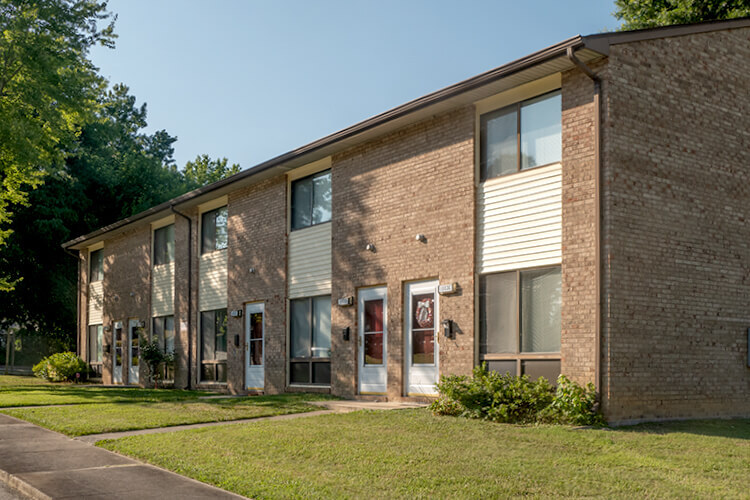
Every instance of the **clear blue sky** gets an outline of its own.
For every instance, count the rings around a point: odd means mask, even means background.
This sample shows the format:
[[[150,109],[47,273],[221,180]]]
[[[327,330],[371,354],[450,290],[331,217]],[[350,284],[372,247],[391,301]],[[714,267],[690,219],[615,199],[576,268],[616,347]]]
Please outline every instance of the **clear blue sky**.
[[[148,103],[148,132],[164,129],[177,138],[175,157],[179,166],[201,154],[226,158],[247,168],[415,98],[503,64],[577,34],[589,34],[617,28],[619,22],[611,16],[614,6],[611,0],[444,1],[440,0],[297,0],[293,1],[209,0],[110,0],[109,9],[117,14],[116,31],[119,36],[115,50],[96,48],[90,56],[110,83],[126,83],[140,103]]]

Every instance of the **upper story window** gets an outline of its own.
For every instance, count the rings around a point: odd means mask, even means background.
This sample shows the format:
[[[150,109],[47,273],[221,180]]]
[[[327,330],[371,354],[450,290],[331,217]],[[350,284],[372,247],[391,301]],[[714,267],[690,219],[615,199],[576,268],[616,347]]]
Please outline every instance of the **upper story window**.
[[[201,226],[202,230],[201,253],[206,253],[227,248],[227,225],[228,215],[227,206],[203,213]]]
[[[561,92],[557,90],[507,107],[484,114],[480,118],[480,173],[482,181],[536,167],[560,162],[562,153],[561,100]]]
[[[103,280],[103,253],[102,249],[100,249],[90,253],[90,282],[100,281]]]
[[[170,263],[174,261],[174,251],[175,247],[174,234],[174,224],[170,224],[170,225],[154,230],[154,265],[157,266]]]
[[[323,223],[330,221],[332,212],[331,207],[332,194],[331,189],[331,171],[327,170],[292,182],[291,189],[291,229],[295,230]]]

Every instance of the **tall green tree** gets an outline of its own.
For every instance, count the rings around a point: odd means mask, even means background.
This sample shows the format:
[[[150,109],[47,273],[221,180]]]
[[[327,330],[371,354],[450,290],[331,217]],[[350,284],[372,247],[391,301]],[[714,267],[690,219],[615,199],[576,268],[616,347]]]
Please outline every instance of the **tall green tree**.
[[[623,22],[620,29],[629,30],[656,27],[670,25],[694,23],[704,21],[729,19],[750,16],[750,0],[615,0],[616,10],[613,15]]]
[[[88,58],[88,51],[95,43],[111,47],[114,41],[113,20],[100,29],[100,24],[111,17],[104,2],[89,0],[0,0],[0,250],[11,232],[6,225],[13,219],[12,207],[27,203],[29,191],[40,185],[45,174],[62,166],[67,151],[75,139],[81,125],[89,119],[97,107],[97,99],[105,83]],[[0,290],[12,289],[13,281],[0,274]]]
[[[212,183],[240,172],[241,169],[239,164],[233,164],[229,167],[227,158],[223,158],[212,160],[208,155],[204,154],[196,157],[195,161],[188,161],[185,166],[183,173],[187,183],[193,188],[195,188]]]
[[[146,124],[146,105],[136,106],[135,100],[125,85],[115,85],[111,90],[101,95],[93,119],[83,127],[75,144],[70,148],[64,168],[47,174],[44,184],[28,194],[28,203],[17,210],[11,226],[13,231],[7,240],[7,247],[0,254],[0,275],[25,278],[11,291],[4,292],[0,301],[0,327],[15,323],[21,325],[24,337],[40,337],[60,348],[75,349],[77,262],[62,250],[61,243],[160,203],[189,189],[183,177],[174,165],[172,145],[176,139],[163,130],[150,134],[143,133]]]

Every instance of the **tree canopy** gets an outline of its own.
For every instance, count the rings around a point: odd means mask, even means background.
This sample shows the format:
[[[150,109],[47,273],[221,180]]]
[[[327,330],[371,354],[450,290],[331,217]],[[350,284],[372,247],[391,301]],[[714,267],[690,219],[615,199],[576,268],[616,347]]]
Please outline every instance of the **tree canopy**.
[[[194,188],[209,184],[240,172],[240,164],[233,164],[229,168],[227,158],[223,158],[212,160],[209,156],[205,155],[198,155],[194,161],[188,161],[185,166],[183,173],[187,182]]]
[[[104,3],[88,0],[0,0],[0,247],[11,233],[7,226],[12,219],[12,207],[27,203],[29,191],[40,184],[45,173],[61,165],[82,124],[93,114],[97,106],[97,98],[105,84],[88,57],[88,50],[95,44],[112,45],[115,37],[112,22],[100,29],[99,24],[111,17]],[[13,282],[0,274],[0,290],[11,289]]]
[[[704,21],[729,19],[750,16],[750,0],[615,0],[616,10],[613,15],[623,22],[621,29],[628,30],[656,27],[670,25],[694,23]]]

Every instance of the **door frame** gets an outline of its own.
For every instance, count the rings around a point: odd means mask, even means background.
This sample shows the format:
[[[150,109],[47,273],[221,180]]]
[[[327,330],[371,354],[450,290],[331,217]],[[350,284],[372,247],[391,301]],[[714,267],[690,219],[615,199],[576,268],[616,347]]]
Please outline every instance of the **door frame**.
[[[439,379],[440,367],[440,346],[439,342],[440,308],[440,302],[438,290],[439,280],[435,279],[408,282],[404,284],[404,319],[403,324],[404,330],[404,396],[437,396],[437,390],[435,386]],[[412,308],[412,295],[432,293],[434,297],[433,307],[434,353],[434,364],[422,364],[412,365],[412,331],[411,322],[414,312]],[[434,380],[431,384],[415,384],[414,387],[418,390],[412,390],[411,376]],[[434,370],[434,374],[429,373]]]
[[[387,288],[384,284],[379,286],[369,287],[360,289],[358,293],[357,309],[357,368],[357,393],[363,395],[387,395],[388,379],[387,375],[388,355],[387,343],[388,335],[388,311]],[[369,368],[364,363],[364,328],[365,320],[364,301],[375,299],[383,299],[383,347],[383,365],[373,365]],[[380,377],[382,377],[382,390],[363,390],[363,375],[368,371],[381,371]]]
[[[111,346],[112,362],[112,384],[123,384],[123,376],[124,345],[125,343],[124,338],[123,325],[123,321],[114,321],[112,326],[112,342]],[[117,332],[118,328],[121,332],[122,343],[120,347],[121,350],[119,370],[117,364]]]
[[[244,369],[245,375],[244,386],[245,390],[250,390],[263,391],[265,384],[265,358],[266,350],[265,346],[266,330],[266,325],[265,302],[263,301],[244,303],[245,327],[245,360]],[[259,312],[262,314],[262,337],[261,341],[262,355],[262,364],[252,366],[259,366],[263,382],[260,387],[250,387],[250,322],[250,315]]]

